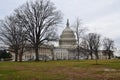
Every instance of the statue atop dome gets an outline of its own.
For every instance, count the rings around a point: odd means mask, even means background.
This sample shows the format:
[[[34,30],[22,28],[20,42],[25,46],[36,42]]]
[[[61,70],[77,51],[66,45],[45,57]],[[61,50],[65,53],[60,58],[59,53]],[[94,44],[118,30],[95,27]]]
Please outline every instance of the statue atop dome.
[[[67,23],[66,26],[69,27],[69,19],[67,19]]]

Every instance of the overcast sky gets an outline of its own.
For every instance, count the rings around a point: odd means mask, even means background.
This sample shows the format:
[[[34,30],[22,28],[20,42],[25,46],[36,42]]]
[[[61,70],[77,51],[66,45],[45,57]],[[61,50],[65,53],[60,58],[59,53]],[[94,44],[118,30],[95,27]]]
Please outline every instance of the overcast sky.
[[[54,3],[58,10],[61,10],[64,15],[63,23],[62,27],[63,26],[64,28],[67,17],[70,21],[71,26],[72,25],[76,18],[78,17],[83,20],[82,21],[83,26],[86,26],[89,30],[89,32],[96,32],[101,34],[102,36],[111,38],[115,41],[115,45],[120,48],[120,0],[50,0]],[[15,9],[27,1],[28,0],[0,0],[0,19],[4,19],[4,17],[10,15],[13,11]]]

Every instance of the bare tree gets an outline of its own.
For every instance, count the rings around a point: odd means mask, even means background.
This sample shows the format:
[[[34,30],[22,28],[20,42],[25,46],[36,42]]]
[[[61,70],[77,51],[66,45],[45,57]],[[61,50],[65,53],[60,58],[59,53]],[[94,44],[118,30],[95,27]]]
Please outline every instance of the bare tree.
[[[81,22],[79,18],[77,18],[74,26],[72,27],[74,27],[74,31],[76,36],[77,44],[77,53],[78,51],[77,56],[78,61],[79,60],[80,52],[80,40],[82,37],[84,33],[87,29],[86,28],[81,26]]]
[[[101,45],[101,42],[100,37],[102,37],[98,34],[94,33],[92,33],[93,37],[93,50],[97,60],[98,58],[99,60],[99,54],[98,56],[99,49]]]
[[[112,59],[111,58],[113,55],[114,43],[114,41],[108,38],[104,38],[103,41],[103,46],[104,52],[103,53],[107,55],[108,55],[108,59]]]
[[[18,13],[20,17],[19,17],[21,21],[22,19],[23,24],[25,24],[26,28],[27,29],[29,33],[27,37],[28,41],[31,43],[35,50],[36,57],[36,61],[40,60],[39,59],[39,55],[38,52],[39,46],[43,44],[45,42],[43,41],[51,40],[54,36],[56,34],[50,34],[52,33],[51,30],[52,29],[54,29],[57,24],[61,22],[62,16],[61,17],[61,12],[56,10],[56,8],[53,3],[48,0],[38,0],[34,1],[28,2],[27,3],[23,5],[15,11],[17,12],[15,13]]]
[[[0,33],[0,38],[5,44],[9,46],[9,50],[15,53],[15,61],[19,60],[18,59],[18,55],[22,55],[20,56],[22,57],[23,50],[25,42],[26,38],[25,40],[26,36],[26,31],[24,31],[23,26],[19,24],[17,18],[15,14],[14,16],[10,16],[8,17],[4,20],[2,20],[0,26],[1,24]]]
[[[100,37],[100,35],[98,34],[94,34],[94,41],[93,42],[94,46],[94,50],[93,48],[94,52],[94,53],[96,57],[96,64],[98,64],[97,60],[99,59],[99,54],[98,56],[99,50],[101,44],[100,40],[101,42]]]
[[[87,45],[88,45],[89,54],[91,57],[92,60],[93,58],[93,37],[91,33],[90,33],[84,37],[84,41],[85,40]]]
[[[100,43],[101,39],[100,41],[100,35],[95,33],[89,33],[86,37],[87,42],[89,47],[89,52],[92,60],[93,58],[93,53],[94,53],[96,61],[96,65],[97,63],[97,59],[99,59],[98,52],[100,47],[101,41]]]
[[[89,58],[89,47],[87,42],[83,37],[83,39],[80,44],[81,49],[82,47],[82,52],[86,60],[87,59]]]

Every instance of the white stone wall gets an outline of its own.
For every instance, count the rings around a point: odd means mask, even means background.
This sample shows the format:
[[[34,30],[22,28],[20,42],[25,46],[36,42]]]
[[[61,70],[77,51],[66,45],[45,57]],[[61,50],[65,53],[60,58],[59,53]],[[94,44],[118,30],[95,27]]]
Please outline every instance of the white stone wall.
[[[63,59],[67,60],[68,58],[68,50],[63,48],[56,48],[52,51],[54,51],[54,59],[57,60],[65,60]]]

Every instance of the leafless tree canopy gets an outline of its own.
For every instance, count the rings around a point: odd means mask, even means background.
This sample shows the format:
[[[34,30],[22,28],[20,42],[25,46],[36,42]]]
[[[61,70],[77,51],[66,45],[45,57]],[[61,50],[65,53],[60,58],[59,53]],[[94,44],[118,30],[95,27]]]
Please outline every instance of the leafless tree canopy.
[[[34,1],[28,2],[27,3],[20,7],[21,8],[16,9],[16,13],[19,14],[19,18],[23,23],[24,24],[26,29],[27,29],[29,33],[27,37],[28,41],[31,42],[31,43],[35,49],[36,56],[36,60],[38,60],[38,48],[45,40],[49,40],[53,38],[51,37],[55,37],[55,31],[54,33],[55,29],[54,31],[56,25],[61,22],[62,16],[61,17],[61,12],[56,10],[56,8],[55,8],[53,3],[48,0],[38,0]]]
[[[100,37],[102,37],[98,34],[93,34],[93,47],[94,53],[97,59],[99,59],[98,53],[101,43]]]
[[[80,47],[84,50],[82,52],[85,58],[88,59],[89,57],[89,52],[90,50],[89,49],[88,42],[83,38],[80,44]]]
[[[24,48],[23,47],[26,41],[25,42],[26,38],[25,40],[26,36],[26,31],[24,30],[22,25],[20,25],[17,19],[16,15],[14,16],[10,16],[6,18],[6,19],[1,21],[1,23],[0,27],[1,25],[0,30],[0,37],[1,39],[5,44],[10,46],[10,50],[15,53],[16,59],[15,57],[15,61],[17,61],[17,57],[20,50]]]
[[[113,54],[114,45],[114,41],[108,38],[104,38],[103,41],[103,46],[104,52],[107,56],[108,55],[109,58],[107,59],[111,59],[111,58]]]
[[[101,42],[100,44],[101,39],[100,41],[100,35],[95,33],[89,33],[85,38],[85,39],[87,42],[89,50],[89,53],[91,57],[92,60],[93,58],[93,52],[98,60],[99,57],[98,56],[98,51],[100,47]]]
[[[38,49],[40,45],[41,45],[46,41],[56,40],[58,37],[56,33],[56,28],[57,24],[58,24],[62,21],[62,17],[61,12],[56,10],[56,8],[53,3],[48,0],[32,0],[34,1],[27,2],[20,7],[15,10],[12,16],[7,17],[6,19],[1,21],[0,37],[3,42],[8,45],[9,45],[12,51],[15,52],[16,58],[15,60],[17,61],[18,52],[19,53],[23,53],[24,47],[27,39],[27,42],[31,42],[30,43],[35,50],[36,56],[36,60],[39,60]],[[22,54],[21,55],[22,57]]]
[[[84,37],[84,41],[85,39],[87,46],[88,44],[89,53],[91,57],[92,60],[93,58],[93,42],[92,44],[93,39],[92,34],[89,33],[89,34]]]

